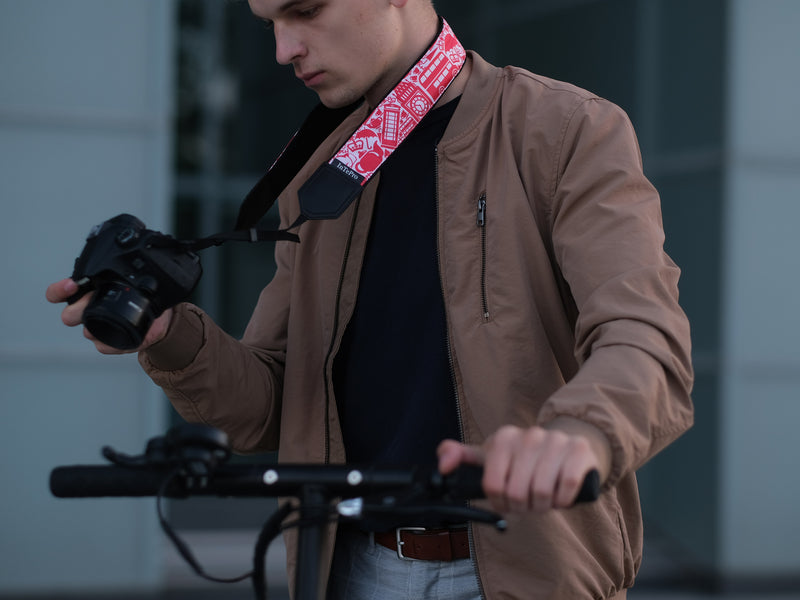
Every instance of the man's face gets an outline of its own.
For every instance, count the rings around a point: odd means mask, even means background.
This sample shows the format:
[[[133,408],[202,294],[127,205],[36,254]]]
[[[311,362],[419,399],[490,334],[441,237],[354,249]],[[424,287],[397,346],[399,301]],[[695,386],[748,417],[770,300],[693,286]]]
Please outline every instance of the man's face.
[[[292,65],[297,77],[318,94],[322,103],[329,107],[343,107],[364,96],[372,104],[380,100],[404,73],[408,65],[399,64],[403,61],[396,9],[390,0],[248,0],[252,13],[272,27],[276,44],[276,60],[281,64]]]

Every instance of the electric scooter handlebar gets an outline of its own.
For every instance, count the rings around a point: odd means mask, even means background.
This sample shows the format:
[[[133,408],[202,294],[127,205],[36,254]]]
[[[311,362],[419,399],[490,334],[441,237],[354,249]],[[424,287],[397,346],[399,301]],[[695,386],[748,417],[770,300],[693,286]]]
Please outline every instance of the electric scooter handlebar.
[[[500,515],[467,505],[465,500],[484,498],[481,482],[483,467],[463,465],[451,474],[443,477],[436,469],[417,466],[399,467],[303,464],[227,464],[230,452],[226,435],[216,429],[200,425],[183,425],[148,441],[145,453],[131,457],[106,447],[102,454],[113,464],[61,466],[51,470],[49,485],[54,496],[65,498],[154,496],[162,528],[180,553],[197,574],[209,580],[226,583],[252,578],[256,598],[266,599],[265,555],[270,542],[285,528],[293,526],[299,529],[295,591],[298,600],[316,599],[319,579],[319,561],[322,528],[333,520],[355,521],[376,531],[412,524],[421,525],[426,517],[442,522],[489,522],[502,531],[507,525]],[[253,571],[237,578],[223,579],[209,576],[195,559],[190,550],[168,523],[161,509],[161,498],[183,498],[200,495],[227,497],[294,497],[298,503],[285,502],[263,526],[254,550]],[[598,471],[590,471],[575,502],[589,502],[599,498],[600,486]],[[294,512],[300,513],[297,520],[287,523],[287,517]]]
[[[229,497],[274,497],[295,496],[303,485],[323,486],[332,497],[348,498],[378,494],[417,487],[434,499],[475,499],[485,497],[481,486],[482,468],[464,465],[448,476],[441,476],[437,472],[417,467],[396,468],[367,466],[287,464],[253,465],[217,465],[208,475],[193,475],[187,472],[175,478],[162,490],[165,497],[182,498],[199,495]],[[86,465],[54,467],[50,476],[50,490],[55,497],[66,498],[113,497],[143,497],[158,495],[171,468],[162,466]],[[599,495],[599,478],[596,471],[590,471],[575,501],[577,503],[594,501]]]

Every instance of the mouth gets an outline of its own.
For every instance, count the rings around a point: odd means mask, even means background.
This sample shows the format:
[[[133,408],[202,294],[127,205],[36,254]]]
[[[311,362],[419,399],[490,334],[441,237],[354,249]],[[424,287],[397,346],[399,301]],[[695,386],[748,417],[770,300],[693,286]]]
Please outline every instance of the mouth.
[[[324,75],[323,71],[308,72],[310,73],[297,74],[297,77],[304,82],[307,87],[312,87],[320,83]]]

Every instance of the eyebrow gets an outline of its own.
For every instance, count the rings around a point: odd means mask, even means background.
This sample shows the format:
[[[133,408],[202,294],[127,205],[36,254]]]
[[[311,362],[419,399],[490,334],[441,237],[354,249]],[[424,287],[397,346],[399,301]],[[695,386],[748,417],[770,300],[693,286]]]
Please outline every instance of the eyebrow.
[[[289,0],[277,8],[276,14],[280,15],[285,13],[289,11],[296,6],[302,4],[308,0]],[[254,15],[263,21],[271,23],[273,19],[256,15]]]
[[[278,12],[282,13],[286,12],[291,9],[297,5],[304,3],[307,0],[289,0],[279,7]]]

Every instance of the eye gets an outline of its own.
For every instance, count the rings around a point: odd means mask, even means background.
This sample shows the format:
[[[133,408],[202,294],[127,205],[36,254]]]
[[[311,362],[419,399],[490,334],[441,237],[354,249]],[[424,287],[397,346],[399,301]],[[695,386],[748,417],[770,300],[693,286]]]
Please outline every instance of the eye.
[[[314,5],[307,8],[296,11],[298,16],[303,19],[311,19],[317,16],[321,10],[321,5]]]

